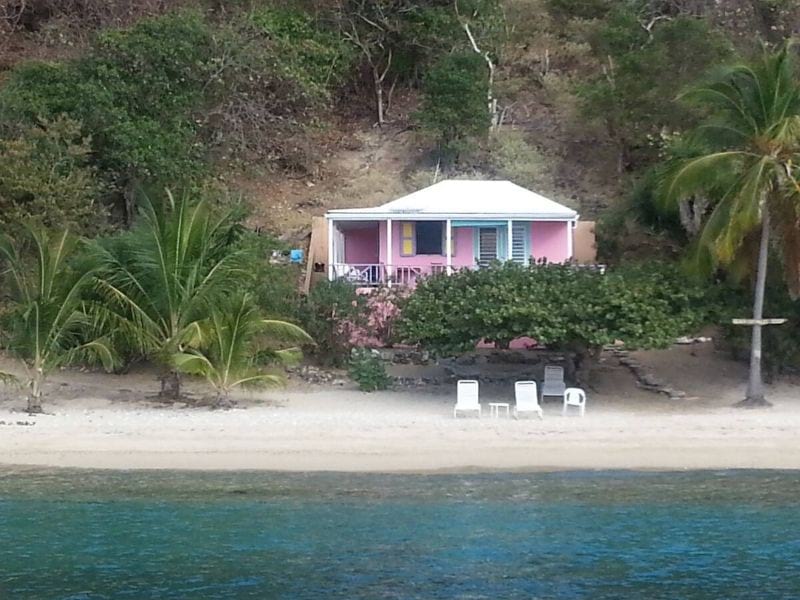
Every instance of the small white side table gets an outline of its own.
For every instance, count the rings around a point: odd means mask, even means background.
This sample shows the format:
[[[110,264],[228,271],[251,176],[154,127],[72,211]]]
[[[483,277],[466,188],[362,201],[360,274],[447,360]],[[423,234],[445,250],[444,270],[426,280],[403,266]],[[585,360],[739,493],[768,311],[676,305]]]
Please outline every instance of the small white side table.
[[[489,403],[490,411],[490,417],[495,418],[499,418],[499,411],[501,408],[505,409],[505,416],[510,417],[510,403],[495,402],[493,403]]]

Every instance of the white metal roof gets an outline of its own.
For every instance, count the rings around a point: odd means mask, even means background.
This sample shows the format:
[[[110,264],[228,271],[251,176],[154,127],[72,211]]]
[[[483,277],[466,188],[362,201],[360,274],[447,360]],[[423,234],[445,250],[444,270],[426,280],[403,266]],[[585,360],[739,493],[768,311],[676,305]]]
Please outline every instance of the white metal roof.
[[[578,216],[576,211],[508,181],[468,180],[445,180],[378,207],[332,210],[327,213],[327,219],[362,220],[396,218],[412,218],[416,220],[457,218],[472,219],[512,218],[542,220],[573,220]]]

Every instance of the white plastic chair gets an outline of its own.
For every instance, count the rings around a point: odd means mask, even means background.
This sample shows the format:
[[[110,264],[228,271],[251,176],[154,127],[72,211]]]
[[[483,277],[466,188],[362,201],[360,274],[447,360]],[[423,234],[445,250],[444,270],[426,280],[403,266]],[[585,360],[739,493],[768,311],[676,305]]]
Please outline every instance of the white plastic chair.
[[[564,369],[560,366],[545,366],[544,375],[544,379],[542,389],[542,402],[546,396],[554,396],[563,397],[566,390],[566,386],[564,380]]]
[[[526,413],[537,413],[540,419],[543,419],[543,412],[538,399],[537,386],[535,381],[517,381],[515,384],[515,399],[516,403],[514,409],[515,418],[521,414]]]
[[[564,393],[564,397],[562,414],[566,415],[569,406],[574,406],[579,408],[581,417],[585,416],[586,395],[583,389],[577,388],[567,388]]]
[[[482,412],[479,400],[479,385],[477,380],[459,380],[457,383],[457,402],[454,408],[454,417],[457,417],[459,411],[466,412],[477,412],[479,418]]]

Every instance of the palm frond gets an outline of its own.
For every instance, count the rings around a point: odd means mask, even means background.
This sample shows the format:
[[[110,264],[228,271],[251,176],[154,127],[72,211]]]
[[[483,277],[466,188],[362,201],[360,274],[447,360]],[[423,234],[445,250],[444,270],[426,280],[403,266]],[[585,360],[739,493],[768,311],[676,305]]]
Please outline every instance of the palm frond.
[[[314,341],[305,330],[298,326],[289,322],[278,320],[265,319],[260,321],[260,329],[262,333],[268,336],[277,342],[286,342],[298,344],[310,344]]]
[[[285,366],[292,366],[297,364],[302,360],[303,356],[302,348],[297,347],[277,350],[267,349],[260,350],[255,356],[256,361],[261,364],[272,363],[276,363]]]
[[[172,360],[175,367],[186,374],[198,376],[207,377],[213,370],[213,366],[209,360],[200,353],[191,352],[187,353],[177,353],[172,356]]]
[[[21,383],[18,377],[12,374],[4,372],[0,372],[0,383],[7,386],[11,386],[18,387]]]
[[[261,318],[251,296],[247,294],[239,294],[213,304],[210,309],[210,317],[204,324],[205,334],[203,343],[189,352],[175,355],[173,361],[177,368],[186,373],[201,376],[221,394],[226,395],[233,389],[240,386],[250,386],[281,383],[282,379],[279,374],[262,372],[259,366],[266,356],[281,364],[290,364],[301,356],[299,347],[281,348],[284,343],[309,343],[311,339],[306,332],[296,325],[283,321]]]
[[[213,306],[248,275],[245,269],[248,254],[242,249],[231,245],[228,236],[231,220],[229,216],[214,217],[205,200],[195,202],[187,195],[175,196],[169,190],[158,203],[146,197],[140,201],[140,221],[132,231],[97,244],[93,252],[102,266],[96,286],[117,314],[131,323],[131,330],[140,330],[142,339],[138,345],[147,355],[168,365],[172,353],[187,347],[195,348],[207,345],[207,329],[201,324],[209,319]]]
[[[231,388],[241,387],[246,388],[255,388],[271,386],[282,386],[285,382],[285,378],[280,375],[274,374],[253,374],[231,382]]]
[[[800,161],[800,85],[791,44],[786,44],[777,51],[765,50],[761,58],[751,63],[741,63],[718,69],[705,81],[682,95],[685,100],[699,107],[708,116],[700,126],[684,137],[685,145],[662,173],[662,179],[657,191],[660,200],[666,207],[704,190],[713,199],[714,205],[705,223],[692,259],[696,266],[715,264],[739,271],[748,268],[752,235],[760,226],[765,211],[782,215],[773,225],[782,231],[781,238],[787,245],[785,251],[787,279],[800,279],[800,266],[795,274],[789,256],[794,253],[794,232],[798,225],[791,215],[797,210],[782,206],[792,197],[795,208],[800,200],[800,187],[793,177],[794,165]]]
[[[738,165],[752,157],[749,152],[737,151],[727,151],[725,152],[718,152],[682,161],[677,161],[666,170],[660,183],[658,196],[664,205],[672,205],[685,198],[719,184],[720,171],[738,171]]]
[[[10,286],[7,302],[13,317],[6,333],[8,351],[25,364],[30,374],[29,384],[35,383],[37,389],[51,371],[65,364],[80,360],[96,361],[110,370],[116,363],[116,356],[109,341],[99,329],[102,319],[91,312],[96,306],[85,299],[94,275],[94,267],[85,265],[75,269],[74,259],[82,241],[65,230],[54,235],[42,229],[25,228],[16,241],[4,236],[0,242],[0,252],[7,262],[4,280],[12,279],[15,285]],[[34,257],[32,261],[23,260],[20,248],[24,245]]]

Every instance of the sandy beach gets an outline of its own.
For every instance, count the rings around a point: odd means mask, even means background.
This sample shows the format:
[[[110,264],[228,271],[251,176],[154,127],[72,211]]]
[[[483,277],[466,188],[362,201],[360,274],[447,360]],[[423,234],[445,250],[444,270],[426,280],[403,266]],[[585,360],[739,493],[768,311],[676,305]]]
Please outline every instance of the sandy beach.
[[[640,353],[657,374],[670,375],[695,396],[679,402],[636,388],[623,368],[603,364],[594,375],[586,418],[562,417],[559,403],[546,403],[544,420],[489,419],[453,418],[454,385],[366,394],[350,389],[295,386],[241,397],[241,409],[214,411],[189,404],[160,405],[151,398],[157,387],[151,374],[116,376],[64,372],[53,378],[44,416],[30,416],[20,410],[24,404],[5,390],[6,400],[0,402],[0,461],[2,465],[124,469],[244,469],[310,471],[376,471],[389,472],[461,470],[648,469],[800,468],[800,388],[786,380],[770,387],[771,410],[742,410],[730,406],[741,397],[745,368],[708,351],[699,358],[696,351],[679,349],[665,353]],[[512,394],[510,386],[484,386],[481,401],[508,401]]]

